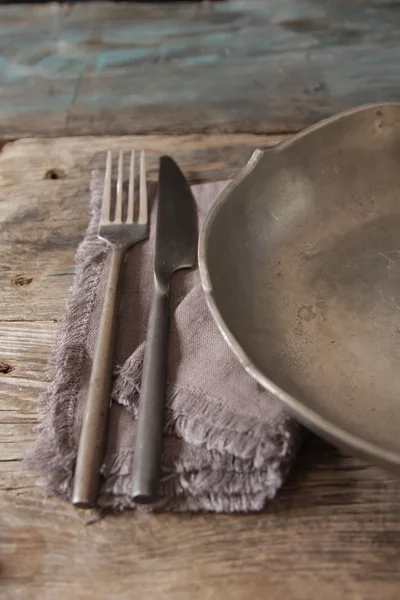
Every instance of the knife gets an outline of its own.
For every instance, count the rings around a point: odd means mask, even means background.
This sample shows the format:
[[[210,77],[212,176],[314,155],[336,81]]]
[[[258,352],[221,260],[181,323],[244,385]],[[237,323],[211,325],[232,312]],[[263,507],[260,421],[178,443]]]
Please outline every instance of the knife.
[[[160,473],[164,419],[164,401],[166,377],[169,312],[169,292],[172,275],[179,269],[192,267],[195,263],[197,250],[197,229],[196,206],[189,184],[177,165],[170,156],[161,156],[159,170],[158,205],[154,267],[154,286],[149,318],[139,403],[136,438],[133,457],[132,478],[132,497],[135,502],[143,504],[156,500]]]

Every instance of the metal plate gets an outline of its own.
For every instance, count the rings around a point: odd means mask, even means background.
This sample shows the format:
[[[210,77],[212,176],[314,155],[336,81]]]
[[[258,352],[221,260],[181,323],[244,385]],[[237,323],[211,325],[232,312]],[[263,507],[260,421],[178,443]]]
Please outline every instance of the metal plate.
[[[257,151],[243,171],[221,194],[205,222],[200,239],[199,257],[202,280],[210,308],[223,334],[248,371],[263,385],[283,400],[303,423],[326,438],[376,463],[400,471],[400,104],[382,104],[363,107],[339,115],[310,128],[270,151]]]

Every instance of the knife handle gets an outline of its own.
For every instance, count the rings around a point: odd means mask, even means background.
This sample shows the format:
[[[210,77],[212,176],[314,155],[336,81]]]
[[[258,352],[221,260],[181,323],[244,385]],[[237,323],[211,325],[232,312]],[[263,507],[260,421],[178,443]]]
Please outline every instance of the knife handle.
[[[167,290],[161,289],[156,282],[151,306],[144,358],[137,425],[136,438],[133,458],[132,477],[132,497],[135,502],[145,504],[155,500],[159,483],[164,423],[164,403],[167,363],[167,353],[169,310],[169,295]]]

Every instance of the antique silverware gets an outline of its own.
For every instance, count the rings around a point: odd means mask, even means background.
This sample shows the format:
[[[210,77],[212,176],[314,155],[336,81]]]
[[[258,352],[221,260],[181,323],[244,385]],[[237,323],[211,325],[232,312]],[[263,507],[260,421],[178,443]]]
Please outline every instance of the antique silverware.
[[[159,480],[163,430],[164,394],[167,358],[169,292],[171,277],[176,270],[193,266],[196,258],[197,238],[197,228],[195,202],[187,181],[172,158],[163,155],[160,160],[158,203],[154,273],[154,288],[149,320],[140,395],[136,439],[133,459],[132,480],[132,498],[139,503],[148,503],[155,499]]]
[[[222,193],[208,215],[200,236],[199,249],[200,273],[210,309],[224,336],[248,372],[269,391],[285,402],[297,418],[310,428],[345,449],[396,472],[400,473],[400,164],[400,104],[388,103],[361,107],[335,116],[307,129],[271,150],[256,152],[242,172]]]
[[[119,154],[116,190],[115,215],[112,220],[112,154],[110,150],[107,155],[103,198],[98,236],[110,244],[112,254],[107,286],[101,317],[95,353],[79,443],[72,502],[79,507],[89,507],[95,504],[98,492],[101,465],[104,455],[111,382],[113,356],[121,275],[125,255],[128,248],[148,237],[148,215],[146,181],[145,156],[142,150],[140,157],[140,178],[138,219],[134,220],[135,192],[135,152],[130,155],[128,196],[126,220],[123,220],[123,183],[124,159],[122,150]]]

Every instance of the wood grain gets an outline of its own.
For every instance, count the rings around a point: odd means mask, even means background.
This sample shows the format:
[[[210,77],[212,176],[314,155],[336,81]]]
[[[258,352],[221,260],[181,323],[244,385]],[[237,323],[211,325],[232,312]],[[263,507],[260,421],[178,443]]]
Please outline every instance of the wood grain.
[[[400,482],[381,471],[345,455],[311,435],[306,442],[286,486],[261,514],[236,516],[218,515],[168,515],[130,514],[102,516],[77,510],[58,499],[44,499],[33,474],[25,470],[22,457],[34,438],[37,397],[46,385],[46,365],[72,276],[74,253],[88,221],[88,184],[92,167],[103,165],[105,148],[145,148],[149,151],[150,167],[154,177],[158,156],[165,151],[173,154],[192,179],[228,177],[244,164],[255,147],[276,143],[280,138],[252,135],[175,137],[159,136],[112,138],[29,139],[6,144],[0,154],[0,248],[1,252],[0,335],[0,362],[14,367],[0,378],[0,598],[37,600],[70,599],[128,600],[134,596],[144,600],[203,600],[267,598],[272,600],[322,598],[326,600],[397,600],[400,581]],[[60,179],[45,179],[46,173],[53,168],[64,174]],[[22,276],[23,285],[15,283],[15,275]]]
[[[292,132],[333,113],[363,103],[399,99],[400,52],[399,47],[400,13],[397,0],[271,0],[267,2],[230,0],[222,2],[163,4],[107,3],[55,4],[0,7],[0,135],[66,135],[211,132]]]

